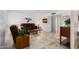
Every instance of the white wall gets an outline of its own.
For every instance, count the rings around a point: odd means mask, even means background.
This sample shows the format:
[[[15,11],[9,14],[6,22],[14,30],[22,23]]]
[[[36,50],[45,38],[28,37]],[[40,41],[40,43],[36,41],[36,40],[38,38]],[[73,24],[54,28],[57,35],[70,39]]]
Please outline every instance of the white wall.
[[[56,16],[53,16],[49,14],[42,15],[41,13],[41,15],[37,15],[35,18],[35,22],[36,24],[40,24],[40,25],[43,29],[43,30],[47,31],[51,32],[49,31],[55,30],[52,32],[59,32],[60,28],[58,27],[63,26],[65,25],[64,21],[67,20],[62,17],[65,16],[70,16],[70,11],[68,10],[69,11],[65,10],[64,11],[60,11],[60,13],[55,15]],[[44,24],[46,23],[42,23],[42,19],[45,17],[48,18],[48,23]]]
[[[41,28],[45,31],[51,32],[51,16],[47,15],[39,15],[35,17],[35,21],[36,25],[40,24],[38,25],[42,27]],[[48,22],[47,23],[43,23],[42,20],[43,18],[47,18],[48,20],[47,19]]]
[[[14,12],[10,11],[8,13],[8,25],[17,24],[18,26],[22,23],[26,22],[27,21],[23,18],[27,17],[31,17],[32,19],[32,21],[31,22],[36,24],[37,26],[39,24],[42,28],[45,32],[46,31],[50,32],[51,30],[51,16],[47,15],[48,14],[42,15],[43,14],[38,15],[30,14],[20,12],[16,12],[12,11]],[[44,18],[48,18],[48,23],[42,23],[42,19]]]
[[[18,24],[19,25],[19,23],[26,22],[25,19],[24,19],[25,17],[31,17],[33,21],[32,22],[34,22],[37,25],[39,24],[42,28],[44,31],[49,31],[49,32],[52,31],[52,26],[55,27],[53,28],[56,31],[59,29],[57,27],[59,26],[57,24],[55,24],[55,20],[53,25],[51,25],[52,24],[51,21],[52,19],[51,18],[52,16],[48,13],[47,14],[40,14],[39,12],[38,14],[34,14],[34,13],[33,14],[32,13],[17,12],[17,11],[15,12],[14,11],[9,11],[9,13],[8,13],[8,23],[10,26],[11,24]],[[63,16],[61,17],[61,26],[64,26],[64,20],[63,20],[63,17],[64,15],[69,15],[70,13],[69,13],[70,11],[63,11],[59,13]],[[48,23],[42,23],[42,20],[43,18],[48,18]],[[57,23],[59,23],[59,21],[58,20],[56,20]],[[53,18],[55,18],[54,16]],[[39,15],[38,14],[39,14]],[[57,16],[58,17],[58,16]]]
[[[20,12],[22,13],[18,12],[10,12],[12,11],[8,12],[8,24],[10,25],[15,24],[26,23],[25,17],[30,17],[30,14],[29,16],[25,13]],[[33,17],[31,22],[34,22]]]
[[[30,13],[26,13],[22,12],[24,13],[20,12],[16,12],[12,11],[14,12],[10,11],[8,13],[8,23],[9,25],[14,24],[18,24],[18,25],[23,22],[26,22],[24,18],[27,17],[31,17],[33,21],[31,22],[34,22],[37,26],[39,24],[42,28],[44,31],[50,31],[48,32],[52,31],[52,26],[55,27],[53,29],[57,31],[57,29],[58,25],[56,24],[55,23],[57,22],[58,24],[59,22],[60,21],[56,20],[57,21],[55,22],[55,20],[53,25],[50,24],[52,24],[51,21],[52,19],[51,18],[52,16],[47,13],[48,14],[40,14],[38,15],[37,13],[37,15],[33,13],[32,15],[32,13],[28,14]],[[64,21],[63,16],[71,14],[69,12],[71,11],[62,11],[60,14],[62,15],[61,20],[61,26],[64,26]],[[42,23],[42,19],[44,18],[48,18],[48,23]],[[55,18],[54,16],[53,18]],[[58,17],[58,16],[57,15],[57,17]]]
[[[4,11],[0,11],[0,47],[1,49],[4,45],[5,35],[6,26],[7,20],[7,11],[3,10]]]

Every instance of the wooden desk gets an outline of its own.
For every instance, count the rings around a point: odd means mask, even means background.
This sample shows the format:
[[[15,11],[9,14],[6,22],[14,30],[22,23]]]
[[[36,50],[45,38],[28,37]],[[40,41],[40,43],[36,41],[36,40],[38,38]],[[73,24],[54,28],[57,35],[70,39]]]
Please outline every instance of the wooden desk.
[[[20,36],[16,37],[16,42],[15,47],[18,49],[24,48],[29,46],[29,36]]]
[[[69,38],[67,39],[69,43],[68,46],[70,49],[70,27],[60,27],[60,45],[61,43],[61,37],[63,36]]]

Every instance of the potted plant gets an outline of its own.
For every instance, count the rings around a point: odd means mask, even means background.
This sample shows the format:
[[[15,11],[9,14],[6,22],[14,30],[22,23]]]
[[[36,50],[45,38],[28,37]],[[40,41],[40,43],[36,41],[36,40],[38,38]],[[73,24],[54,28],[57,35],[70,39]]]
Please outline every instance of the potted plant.
[[[18,34],[20,35],[18,36],[24,36],[30,34],[27,32],[29,31],[24,28],[21,28],[21,29]]]
[[[70,19],[68,19],[63,22],[65,22],[65,26],[68,27],[70,27],[71,21],[70,23]]]

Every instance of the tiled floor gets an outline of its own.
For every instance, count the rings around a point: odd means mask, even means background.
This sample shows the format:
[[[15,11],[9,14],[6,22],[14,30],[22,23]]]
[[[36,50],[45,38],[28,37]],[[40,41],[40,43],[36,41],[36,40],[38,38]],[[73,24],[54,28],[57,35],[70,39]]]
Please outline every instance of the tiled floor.
[[[60,44],[59,35],[58,37],[55,33],[42,31],[40,32],[39,33],[35,35],[31,35],[30,38],[30,48],[35,49],[56,49],[60,48]]]

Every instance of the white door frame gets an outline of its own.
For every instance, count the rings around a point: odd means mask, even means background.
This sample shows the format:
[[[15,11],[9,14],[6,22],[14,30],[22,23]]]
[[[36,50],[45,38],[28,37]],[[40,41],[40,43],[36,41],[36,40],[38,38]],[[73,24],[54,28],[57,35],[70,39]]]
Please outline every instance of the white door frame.
[[[71,37],[70,41],[71,49],[75,49],[77,46],[76,42],[77,44],[77,34],[78,26],[77,28],[78,24],[78,11],[76,10],[77,11],[73,10],[72,9],[70,17],[71,19]]]

